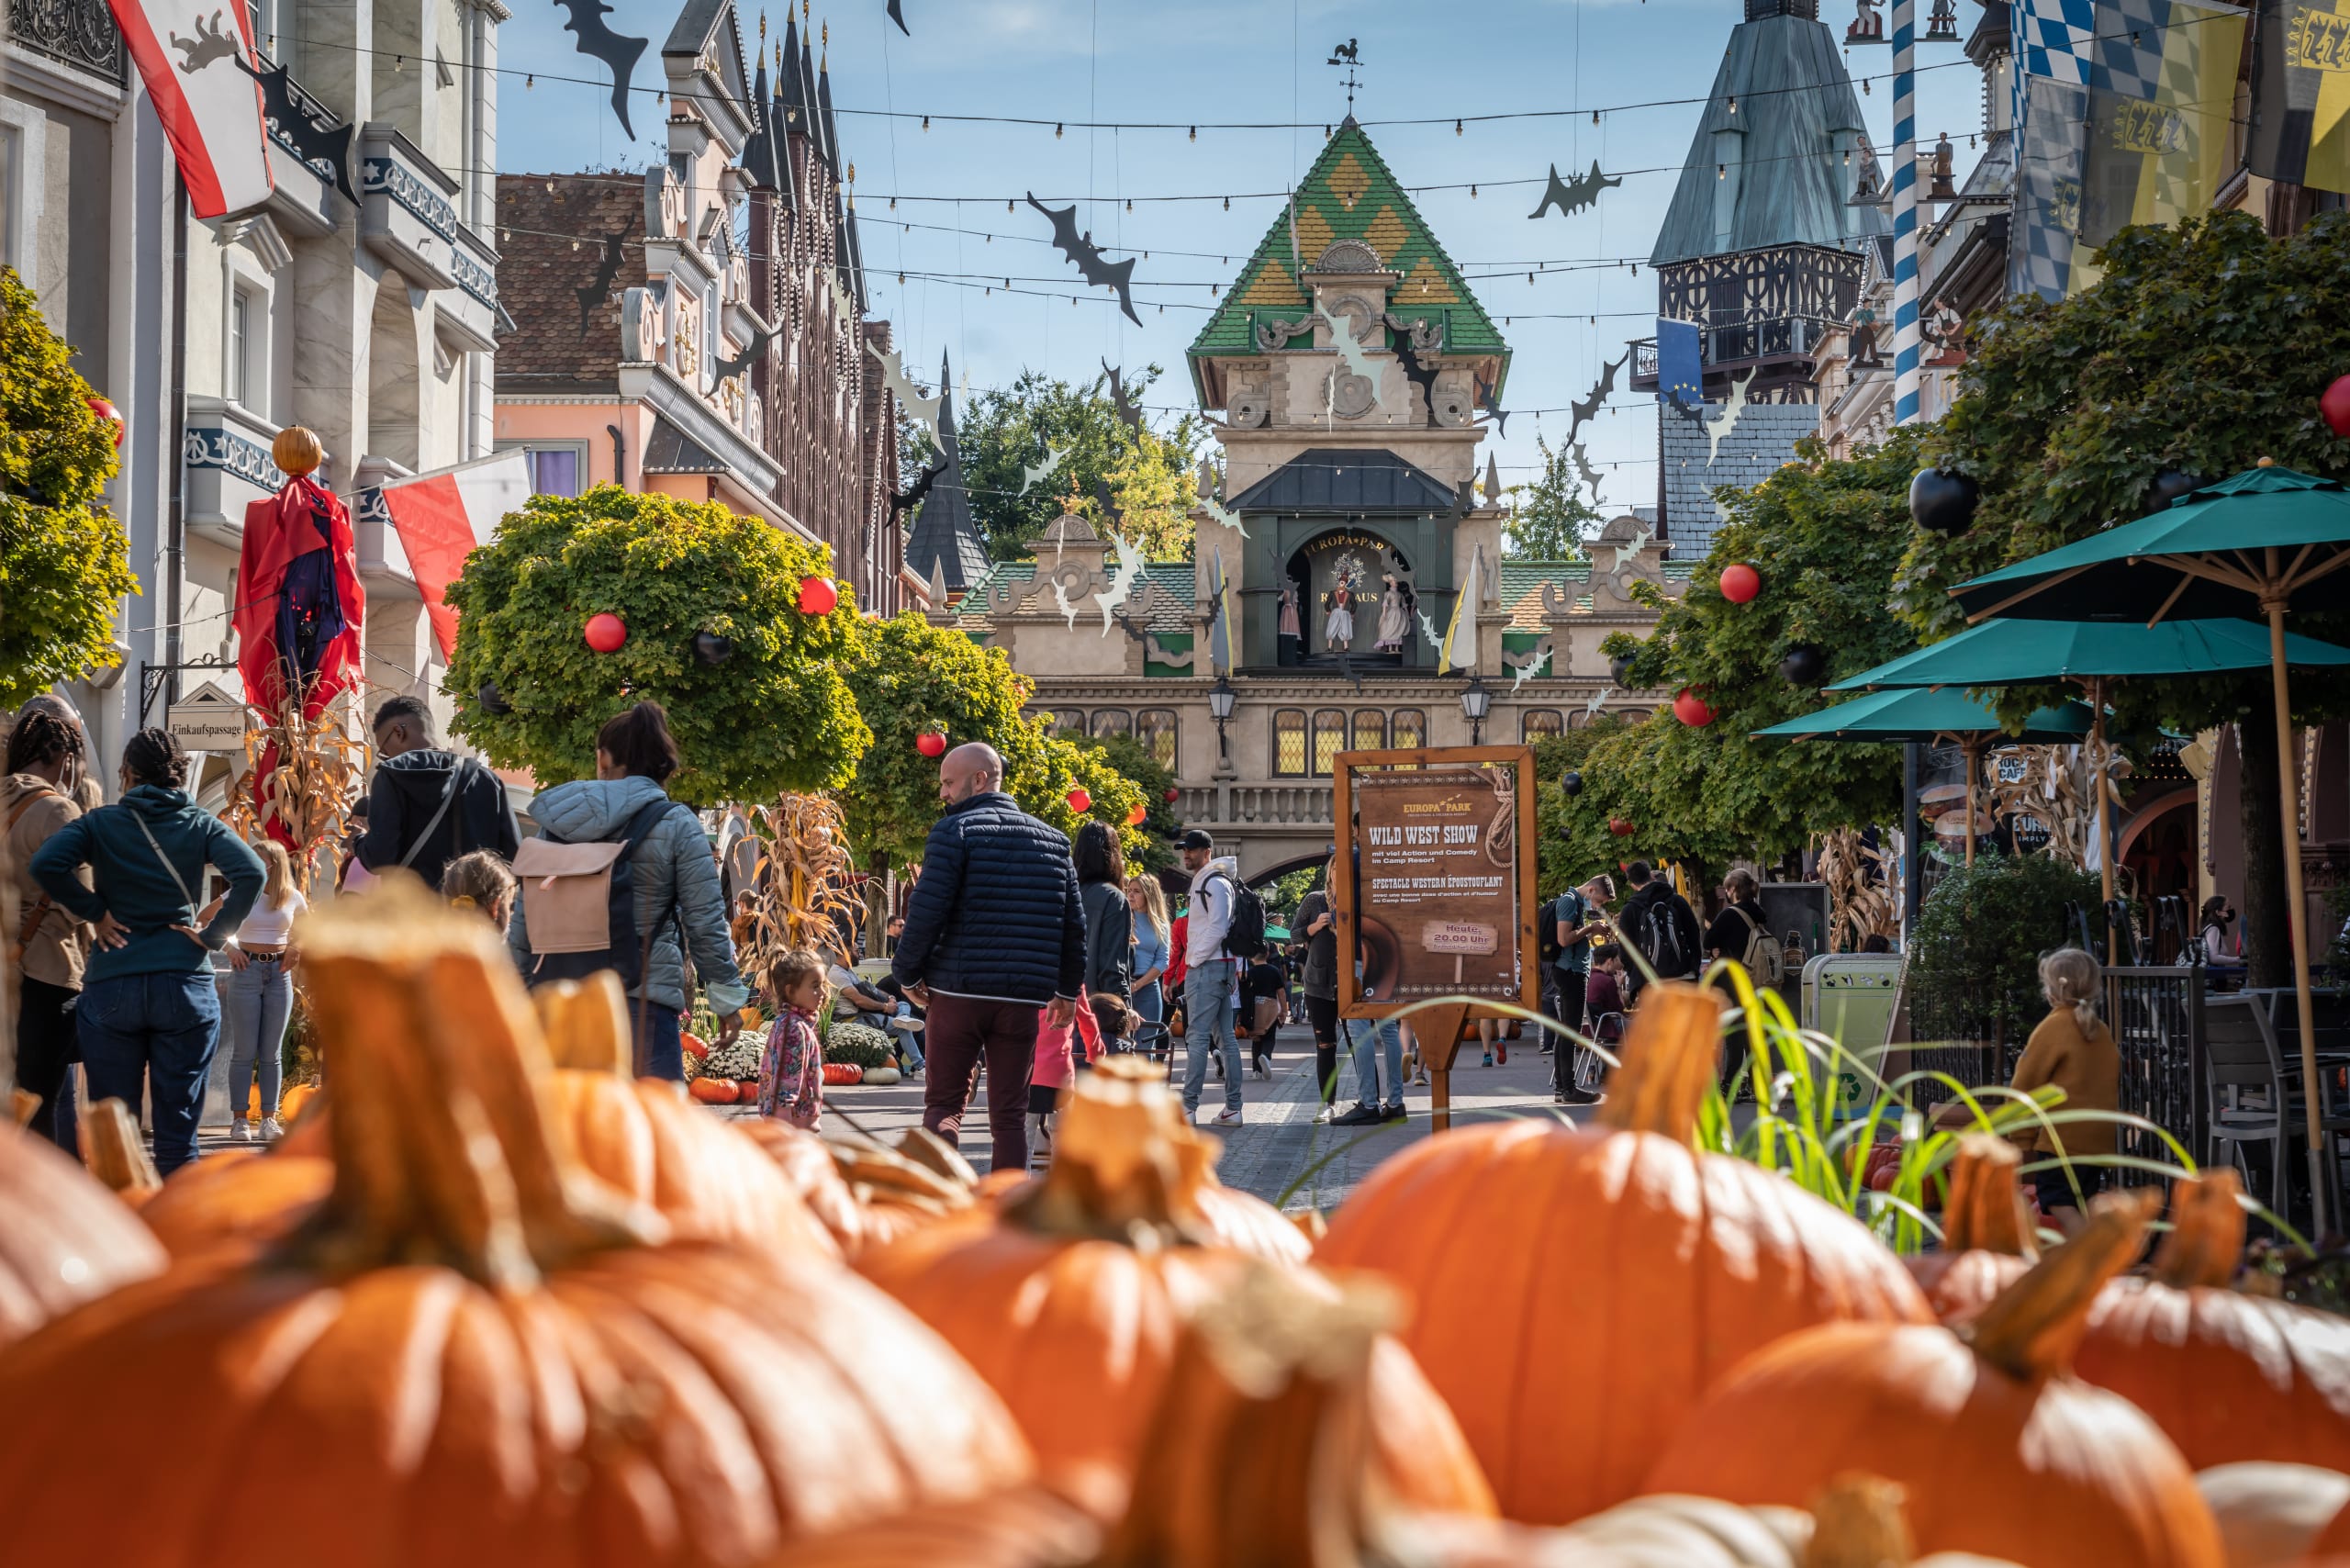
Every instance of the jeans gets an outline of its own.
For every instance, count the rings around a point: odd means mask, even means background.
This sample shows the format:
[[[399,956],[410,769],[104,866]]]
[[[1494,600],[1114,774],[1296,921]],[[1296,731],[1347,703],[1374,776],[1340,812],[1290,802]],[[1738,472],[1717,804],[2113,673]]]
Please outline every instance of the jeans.
[[[1335,996],[1325,998],[1308,994],[1304,997],[1304,1009],[1309,1021],[1315,1047],[1315,1079],[1320,1104],[1328,1105],[1334,1103],[1337,1092],[1337,1002]]]
[[[1583,1047],[1561,1036],[1553,1036],[1553,1093],[1569,1093],[1598,1077],[1597,1060]],[[1585,1033],[1584,1018],[1588,977],[1584,972],[1560,968],[1554,970],[1557,981],[1552,1016],[1571,1030]]]
[[[1379,1105],[1380,1081],[1377,1071],[1378,1047],[1383,1044],[1387,1083],[1386,1105],[1391,1108],[1403,1105],[1401,1027],[1393,1018],[1345,1020],[1354,1042],[1352,1051],[1360,1103],[1371,1107]]]
[[[257,1066],[261,1119],[277,1115],[281,1084],[282,1046],[290,1013],[293,985],[281,957],[255,956],[240,970],[233,970],[228,978],[222,1029],[229,1052],[228,1088],[231,1117],[244,1118],[248,1104],[248,1090]]]
[[[657,1002],[643,1002],[632,999],[630,1003],[631,1026],[635,1047],[643,1055],[645,1076],[679,1083],[684,1081],[681,1021],[677,1010]]]
[[[23,981],[17,1025],[17,1079],[19,1087],[41,1098],[29,1124],[30,1131],[51,1141],[61,1149],[78,1158],[77,1111],[70,1068],[79,1058],[74,1011],[79,992],[27,977]]]
[[[1242,1067],[1234,1033],[1233,979],[1235,961],[1225,959],[1192,964],[1185,976],[1185,1007],[1187,1029],[1187,1056],[1182,1099],[1187,1116],[1194,1114],[1202,1099],[1211,1054],[1221,1041],[1225,1071],[1224,1095],[1226,1111],[1238,1114],[1243,1099]]]
[[[220,1001],[210,969],[125,975],[88,983],[74,1012],[89,1094],[94,1101],[118,1098],[135,1109],[140,1103],[143,1079],[151,1109],[155,1162],[165,1177],[196,1157],[196,1137],[206,1083],[219,1037]]]
[[[975,1074],[982,1057],[986,1062],[988,1114],[992,1145],[990,1170],[1025,1171],[1028,1167],[1027,1112],[1028,1093],[1042,1010],[1033,1003],[965,997],[933,991],[925,1020],[929,1057],[924,1089],[923,1127],[953,1145],[957,1143]]]

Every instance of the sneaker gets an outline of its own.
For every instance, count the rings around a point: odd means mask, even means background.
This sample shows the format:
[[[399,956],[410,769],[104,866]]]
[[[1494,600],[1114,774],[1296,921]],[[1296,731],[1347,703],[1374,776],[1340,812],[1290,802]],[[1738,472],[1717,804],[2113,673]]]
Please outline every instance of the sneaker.
[[[1507,1058],[1506,1044],[1496,1044],[1496,1052],[1498,1062],[1506,1066]]]
[[[1317,1108],[1312,1119],[1313,1124],[1317,1126],[1329,1125],[1334,1119],[1334,1113],[1331,1106],[1325,1104]]]
[[[1366,1103],[1359,1103],[1348,1111],[1336,1116],[1333,1120],[1333,1125],[1343,1126],[1371,1126],[1378,1124],[1383,1119],[1379,1110]]]
[[[1383,1123],[1395,1123],[1404,1121],[1409,1118],[1407,1109],[1402,1103],[1386,1105],[1379,1114],[1378,1120]]]
[[[252,1124],[244,1118],[239,1117],[232,1120],[228,1138],[231,1143],[243,1144],[253,1142]]]
[[[1494,1059],[1492,1052],[1487,1052],[1483,1055],[1482,1067],[1490,1068],[1494,1065]]]
[[[275,1116],[263,1118],[259,1127],[258,1134],[260,1141],[266,1143],[274,1143],[283,1136],[283,1130],[279,1121]]]
[[[1218,1113],[1213,1119],[1211,1125],[1220,1126],[1243,1125],[1243,1114],[1239,1109],[1227,1108]]]

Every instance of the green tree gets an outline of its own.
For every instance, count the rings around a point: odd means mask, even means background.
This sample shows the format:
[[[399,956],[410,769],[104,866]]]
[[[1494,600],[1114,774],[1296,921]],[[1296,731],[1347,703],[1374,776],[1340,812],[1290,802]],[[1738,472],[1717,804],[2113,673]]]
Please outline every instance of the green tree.
[[[115,663],[114,631],[118,601],[140,589],[129,566],[127,533],[100,500],[103,487],[118,469],[113,425],[90,409],[91,386],[71,367],[69,348],[50,327],[13,269],[0,268],[0,708],[12,708],[51,685]]]
[[[2146,513],[2155,476],[2169,468],[2216,480],[2268,458],[2308,473],[2350,478],[2350,442],[2333,436],[2317,413],[2320,394],[2350,361],[2350,213],[2322,213],[2296,236],[2272,240],[2250,216],[2226,212],[2171,228],[2129,228],[2105,247],[2101,281],[2059,304],[2020,297],[1982,319],[1957,398],[1925,448],[1926,457],[1977,481],[1983,496],[1970,528],[1953,538],[1914,529],[1897,585],[1897,604],[1912,628],[1931,638],[1949,634],[1962,624],[1944,590],[1964,579]],[[2276,741],[2267,672],[2121,684],[2110,691],[2116,723],[2124,731],[2240,724],[2245,868],[2242,901],[2254,983],[2289,983]],[[2295,672],[2296,722],[2315,722],[2350,711],[2350,676]],[[2292,630],[2336,643],[2350,635],[2350,610],[2296,615]],[[2012,716],[2068,692],[2047,687],[2000,693],[2000,711]]]
[[[1136,787],[1146,808],[1146,818],[1139,829],[1140,846],[1135,846],[1133,834],[1127,838],[1130,870],[1156,873],[1174,867],[1177,857],[1171,845],[1185,826],[1168,794],[1175,786],[1174,771],[1158,762],[1143,742],[1131,735],[1120,734],[1098,737],[1070,737],[1080,748],[1098,753],[1102,760]]]
[[[1007,389],[979,393],[956,413],[958,443],[973,520],[995,559],[1023,559],[1033,554],[1033,542],[1064,509],[1074,482],[1083,515],[1108,534],[1093,496],[1096,481],[1105,483],[1125,516],[1119,528],[1155,559],[1189,559],[1191,549],[1190,510],[1197,497],[1192,465],[1204,428],[1198,415],[1185,412],[1164,433],[1147,428],[1139,438],[1120,420],[1104,378],[1078,386],[1027,370]],[[901,449],[908,481],[937,459],[937,447],[919,430]],[[1163,373],[1155,364],[1125,379],[1129,400],[1140,404]],[[1069,449],[1068,458],[1022,493],[1023,470],[1044,462],[1047,450]]]
[[[1538,434],[1538,448],[1542,459],[1540,476],[1532,482],[1507,487],[1504,492],[1511,498],[1514,510],[1505,525],[1506,559],[1551,561],[1581,559],[1584,542],[1604,521],[1599,512],[1583,498],[1577,486],[1570,453],[1553,449]]]
[[[632,701],[650,698],[665,704],[686,766],[668,783],[673,796],[697,805],[764,801],[782,791],[823,790],[847,783],[872,738],[841,671],[856,662],[864,636],[848,590],[825,616],[802,614],[796,604],[802,578],[831,576],[829,553],[722,507],[601,486],[575,499],[541,495],[504,519],[491,542],[474,552],[449,598],[461,612],[457,649],[444,684],[460,703],[453,727],[501,767],[532,768],[543,786],[593,775],[597,728]],[[584,643],[583,626],[599,610],[621,616],[629,635],[618,652],[599,655]],[[732,654],[713,666],[697,659],[696,636],[705,632],[732,640]],[[509,711],[492,712],[477,694],[493,683]]]

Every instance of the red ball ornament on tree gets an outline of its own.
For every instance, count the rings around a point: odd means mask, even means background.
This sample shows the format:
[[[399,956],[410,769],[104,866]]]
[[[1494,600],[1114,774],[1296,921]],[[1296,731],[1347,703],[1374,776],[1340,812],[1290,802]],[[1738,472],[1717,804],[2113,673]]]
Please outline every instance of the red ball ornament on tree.
[[[1617,837],[1629,837],[1635,831],[1635,824],[1628,819],[1618,818],[1611,818],[1608,823],[1609,832]]]
[[[117,450],[120,448],[125,438],[127,426],[122,415],[107,398],[93,396],[85,400],[92,412],[98,418],[110,423],[113,428],[113,443]]]
[[[1136,827],[1141,826],[1147,819],[1147,807],[1138,801],[1130,811],[1126,819],[1126,825]]]
[[[801,579],[796,604],[801,612],[812,616],[822,616],[831,613],[838,603],[838,591],[831,580],[821,577],[811,576]]]
[[[1092,801],[1090,792],[1080,787],[1070,790],[1066,797],[1067,802],[1072,812],[1079,814],[1083,814],[1089,811]]]
[[[2320,401],[2321,413],[2331,430],[2339,437],[2350,440],[2350,375],[2344,375],[2333,382],[2322,396]]]
[[[612,612],[599,612],[587,622],[584,634],[588,645],[597,652],[608,654],[618,651],[626,642],[628,634],[627,627],[621,618]]]
[[[916,748],[923,756],[934,759],[942,756],[946,749],[946,738],[942,731],[929,730],[919,734],[915,743]]]
[[[1719,584],[1723,597],[1732,604],[1745,604],[1755,599],[1761,590],[1762,581],[1758,571],[1749,564],[1737,563],[1725,567],[1720,576]]]
[[[1673,711],[1676,718],[1690,727],[1704,727],[1710,724],[1716,716],[1715,711],[1694,689],[1684,688],[1677,695],[1673,706]]]

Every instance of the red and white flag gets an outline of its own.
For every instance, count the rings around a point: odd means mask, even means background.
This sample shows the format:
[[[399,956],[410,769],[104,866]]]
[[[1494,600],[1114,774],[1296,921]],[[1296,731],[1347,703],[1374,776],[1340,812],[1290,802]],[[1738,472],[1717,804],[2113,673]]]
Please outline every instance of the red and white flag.
[[[256,50],[244,4],[236,0],[107,0],[176,156],[195,217],[205,219],[258,206],[274,192]]]
[[[487,543],[507,513],[521,510],[532,493],[527,453],[518,448],[442,470],[389,481],[361,502],[363,509],[378,498],[396,530],[444,659],[453,657],[458,611],[445,602],[447,587],[461,575],[467,555],[481,543]]]

